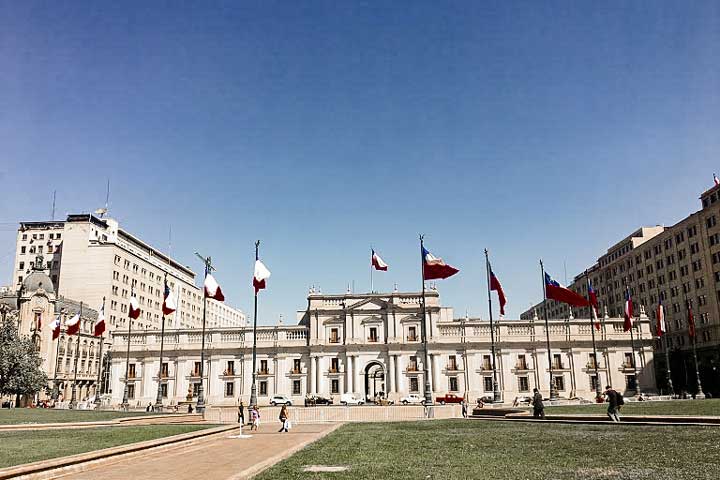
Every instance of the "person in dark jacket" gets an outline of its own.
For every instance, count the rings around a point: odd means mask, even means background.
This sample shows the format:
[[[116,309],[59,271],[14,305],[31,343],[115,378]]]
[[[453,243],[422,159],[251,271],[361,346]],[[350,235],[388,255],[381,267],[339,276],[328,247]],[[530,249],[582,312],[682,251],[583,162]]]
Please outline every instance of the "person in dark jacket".
[[[544,410],[543,397],[536,387],[533,391],[533,400],[532,398],[533,414],[534,418],[540,418],[544,419],[545,417]]]
[[[281,428],[278,432],[288,432],[288,419],[289,415],[288,414],[287,406],[288,405],[284,404],[281,409],[279,416],[279,420],[281,423]]]
[[[244,410],[244,405],[242,400],[241,400],[238,407],[238,422],[240,425],[244,425],[245,423]]]
[[[620,394],[609,386],[606,386],[605,394],[607,403],[608,403],[607,412],[608,417],[614,422],[620,422],[619,413],[618,415],[619,405],[619,398],[618,398]]]

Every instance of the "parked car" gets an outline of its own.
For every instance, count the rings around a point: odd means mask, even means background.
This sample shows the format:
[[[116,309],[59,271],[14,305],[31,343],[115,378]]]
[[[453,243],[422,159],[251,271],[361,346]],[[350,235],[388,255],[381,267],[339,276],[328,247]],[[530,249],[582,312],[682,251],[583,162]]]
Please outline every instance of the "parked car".
[[[286,405],[290,406],[292,405],[292,401],[285,396],[283,395],[276,395],[270,398],[270,405],[274,406],[281,405]]]
[[[320,396],[309,395],[311,396],[306,396],[304,402],[305,406],[328,405],[333,405],[333,398],[327,398]]]
[[[488,403],[492,403],[494,402],[494,398],[493,395],[484,395],[486,396],[478,397],[477,402]]]
[[[411,393],[411,394],[401,398],[400,402],[404,405],[413,404],[423,404],[424,402],[424,397],[423,397],[418,394]]]
[[[441,397],[436,397],[435,401],[441,405],[443,405],[447,403],[461,403],[464,399],[464,397],[461,397],[454,394],[447,394]]]
[[[360,398],[356,398],[353,394],[347,393],[341,395],[340,402],[341,405],[362,405],[366,402],[364,400]]]

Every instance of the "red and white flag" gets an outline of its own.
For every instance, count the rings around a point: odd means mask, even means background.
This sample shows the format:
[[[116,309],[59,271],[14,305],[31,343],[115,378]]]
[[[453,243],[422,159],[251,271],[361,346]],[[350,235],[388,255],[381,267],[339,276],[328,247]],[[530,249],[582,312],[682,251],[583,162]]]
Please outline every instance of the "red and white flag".
[[[61,324],[60,317],[59,315],[50,323],[50,327],[52,331],[52,339],[54,340],[58,338],[60,334],[60,330]]]
[[[71,320],[66,321],[66,335],[74,335],[79,333],[80,329],[80,317],[79,313],[70,319]]]
[[[169,315],[176,311],[176,302],[171,290],[166,281],[165,283],[164,294],[164,298],[162,308],[163,315]]]
[[[713,173],[713,178],[715,186],[720,185],[720,180],[715,173]]]
[[[104,302],[98,312],[98,318],[94,328],[94,336],[102,336],[106,328],[105,319]]]
[[[141,312],[140,307],[136,295],[131,295],[128,313],[129,318],[134,319],[139,319]]]
[[[428,250],[423,247],[422,249],[423,265],[423,272],[424,280],[440,279],[444,279],[459,273],[458,269],[446,263],[440,258],[434,257]]]
[[[219,285],[214,278],[209,272],[205,278],[204,285],[205,297],[214,299],[220,301],[224,301],[225,298],[221,289]]]
[[[626,287],[625,299],[624,322],[624,328],[623,326],[625,332],[630,331],[632,327],[633,317],[633,305],[631,293],[629,287]]]
[[[260,260],[256,260],[254,268],[253,284],[255,291],[256,296],[260,289],[266,289],[266,280],[271,276],[271,272],[267,268]]]
[[[656,316],[656,328],[658,337],[660,337],[667,331],[665,321],[665,316],[664,307],[662,303],[662,299],[660,299],[657,309]]]
[[[371,263],[375,270],[382,271],[386,271],[388,270],[388,266],[377,253],[373,250],[372,249]]]

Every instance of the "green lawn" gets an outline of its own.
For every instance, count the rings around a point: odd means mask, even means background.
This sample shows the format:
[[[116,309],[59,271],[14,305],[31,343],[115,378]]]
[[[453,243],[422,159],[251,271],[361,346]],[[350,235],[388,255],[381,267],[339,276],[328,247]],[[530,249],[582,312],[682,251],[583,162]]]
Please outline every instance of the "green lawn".
[[[464,479],[514,480],[519,479],[617,479],[640,480],[685,479],[716,479],[720,466],[720,429],[713,427],[637,427],[618,425],[565,425],[467,420],[446,420],[396,423],[348,424],[259,475],[256,480],[313,479],[435,479],[439,480]],[[303,473],[303,467],[308,465],[350,466],[345,473]]]
[[[720,416],[720,399],[708,399],[706,400],[687,400],[665,401],[627,402],[621,409],[621,414],[630,415],[680,415],[691,416],[695,415],[704,416]],[[590,413],[605,414],[607,408],[607,404],[589,404],[587,405],[546,406],[545,411],[546,414],[562,413],[573,414],[585,414]]]
[[[17,408],[15,409],[0,409],[0,424],[22,424],[45,423],[58,423],[79,422],[100,421],[130,416],[147,415],[151,413],[141,412],[97,411],[49,409],[37,409]]]
[[[0,436],[2,444],[0,451],[0,468],[23,464],[48,459],[72,455],[105,448],[180,434],[208,428],[215,425],[155,425],[153,426],[118,427],[105,427],[77,430],[55,430],[3,432]]]

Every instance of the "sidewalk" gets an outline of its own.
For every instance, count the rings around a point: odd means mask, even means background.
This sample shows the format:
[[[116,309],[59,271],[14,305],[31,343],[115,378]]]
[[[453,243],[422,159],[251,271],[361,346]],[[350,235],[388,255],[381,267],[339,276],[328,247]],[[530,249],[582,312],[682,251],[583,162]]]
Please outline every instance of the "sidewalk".
[[[248,427],[243,429],[243,435],[252,435],[252,438],[228,438],[237,432],[193,445],[126,458],[121,461],[108,461],[82,472],[69,473],[58,478],[69,478],[81,480],[94,480],[98,478],[105,480],[120,480],[150,478],[158,480],[195,480],[199,478],[206,480],[238,480],[247,478],[291,455],[305,446],[321,438],[341,424],[309,424],[297,425],[288,433],[283,434],[277,433],[279,422],[268,422],[257,432],[250,432]]]

